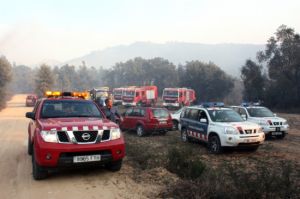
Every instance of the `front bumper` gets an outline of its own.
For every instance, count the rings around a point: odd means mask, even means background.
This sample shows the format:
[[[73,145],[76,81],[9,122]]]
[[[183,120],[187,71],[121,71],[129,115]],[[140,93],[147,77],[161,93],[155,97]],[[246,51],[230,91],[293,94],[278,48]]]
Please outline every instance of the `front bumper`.
[[[135,106],[138,104],[135,102],[124,102],[123,100],[122,105],[125,106]]]
[[[72,144],[50,143],[45,142],[39,137],[34,145],[35,157],[37,162],[40,166],[47,167],[59,167],[77,165],[102,164],[113,161],[116,161],[123,158],[125,155],[125,146],[124,139],[122,136],[120,139],[104,142],[93,144]],[[83,155],[101,155],[101,160],[96,162],[78,163],[73,163],[73,156],[81,156]]]
[[[264,133],[267,134],[272,134],[274,132],[283,132],[288,133],[289,127],[289,125],[284,125],[280,126],[261,126]]]
[[[263,133],[257,133],[259,134],[244,135],[238,134],[240,135],[229,135],[227,134],[222,136],[221,139],[221,145],[224,146],[232,147],[239,146],[248,146],[259,145],[263,143],[265,139],[265,134]]]
[[[163,106],[166,107],[179,107],[179,103],[169,103],[163,102]]]

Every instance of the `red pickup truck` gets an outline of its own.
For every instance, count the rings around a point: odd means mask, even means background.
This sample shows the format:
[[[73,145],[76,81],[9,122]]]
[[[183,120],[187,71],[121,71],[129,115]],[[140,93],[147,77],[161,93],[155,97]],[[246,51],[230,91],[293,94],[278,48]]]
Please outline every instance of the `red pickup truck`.
[[[103,114],[94,102],[78,98],[61,96],[61,97],[45,98],[38,100],[34,108],[33,112],[27,112],[26,117],[31,119],[28,128],[28,154],[32,156],[32,162],[33,178],[37,180],[43,179],[48,176],[48,171],[55,168],[68,167],[86,166],[90,165],[97,166],[105,165],[105,167],[113,171],[117,171],[121,169],[122,164],[122,160],[125,155],[125,145],[123,136],[118,125],[105,118]]]

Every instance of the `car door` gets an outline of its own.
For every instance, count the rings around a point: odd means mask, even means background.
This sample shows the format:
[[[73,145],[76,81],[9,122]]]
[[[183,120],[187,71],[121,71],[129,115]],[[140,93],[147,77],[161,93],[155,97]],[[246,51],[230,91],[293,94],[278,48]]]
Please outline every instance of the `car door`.
[[[37,122],[35,118],[34,121],[32,118],[29,123],[28,129],[29,133],[28,131],[29,135],[27,135],[31,137],[31,141],[34,135],[35,130],[37,125]],[[35,106],[32,112],[34,113],[35,117],[36,118],[36,114],[39,106],[40,105],[40,101],[38,101],[35,105]]]
[[[197,124],[198,131],[200,135],[198,135],[201,140],[207,141],[208,128],[209,122],[208,116],[206,112],[204,110],[200,110]],[[205,120],[207,121],[204,121]]]
[[[198,132],[197,121],[198,123],[197,119],[199,114],[199,110],[197,109],[190,109],[188,116],[187,124],[188,128],[187,127],[188,132],[192,137],[197,138],[197,134],[200,132]]]
[[[122,123],[122,128],[127,129],[129,129],[131,120],[131,116],[130,116],[133,110],[133,108],[128,108],[125,112]]]

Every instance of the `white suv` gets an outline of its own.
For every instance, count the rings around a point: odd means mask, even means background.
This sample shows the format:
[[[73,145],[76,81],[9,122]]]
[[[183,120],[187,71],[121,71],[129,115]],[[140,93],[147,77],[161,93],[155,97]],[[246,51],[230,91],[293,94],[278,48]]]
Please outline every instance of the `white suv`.
[[[213,153],[221,153],[224,146],[225,147],[234,147],[243,146],[247,147],[252,150],[256,150],[260,144],[264,143],[265,135],[260,126],[254,123],[248,122],[243,120],[241,116],[231,109],[229,108],[206,108],[194,106],[192,107],[187,107],[181,115],[180,121],[181,127],[181,138],[183,142],[189,141],[192,139],[196,139],[202,141],[207,142],[209,151]]]
[[[285,136],[288,132],[289,128],[289,126],[286,119],[278,117],[275,114],[265,107],[259,106],[232,106],[232,109],[241,115],[245,120],[259,124],[262,128],[263,131],[265,132],[266,136],[276,136],[276,137],[281,139],[285,137]]]

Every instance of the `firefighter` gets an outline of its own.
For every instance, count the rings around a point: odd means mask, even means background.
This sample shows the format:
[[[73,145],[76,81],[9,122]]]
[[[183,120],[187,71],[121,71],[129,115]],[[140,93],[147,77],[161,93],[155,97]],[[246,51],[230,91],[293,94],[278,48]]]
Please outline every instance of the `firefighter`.
[[[103,107],[103,111],[107,118],[112,121],[118,124],[122,121],[122,118],[118,111],[116,107],[113,107],[113,102],[111,98],[107,98],[105,101],[106,106]]]

